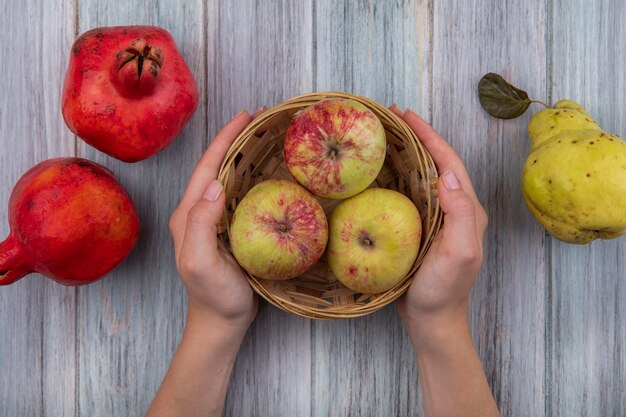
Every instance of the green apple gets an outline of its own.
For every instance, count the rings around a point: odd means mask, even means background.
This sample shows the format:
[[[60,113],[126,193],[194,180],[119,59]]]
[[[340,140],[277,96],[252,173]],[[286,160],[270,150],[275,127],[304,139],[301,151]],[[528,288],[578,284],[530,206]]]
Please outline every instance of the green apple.
[[[421,235],[421,221],[419,213],[412,201],[399,192],[381,188],[370,188],[340,203],[331,215],[329,228],[328,261],[330,268],[339,281],[352,290],[368,294],[380,293],[392,288],[404,279],[412,267],[418,253]]]
[[[286,133],[284,147],[285,162],[289,171],[296,180],[314,194],[324,198],[343,199],[354,195],[364,190],[374,181],[381,169],[384,162],[386,151],[386,141],[384,128],[375,114],[362,104],[354,100],[340,99],[325,99],[301,111],[292,121]]]
[[[232,218],[229,231],[229,238],[234,257],[243,268],[255,277],[273,280],[282,280],[296,277],[312,267],[323,254],[328,240],[328,226],[325,214],[318,201],[304,188],[293,182],[285,180],[268,180],[255,185],[239,203]]]

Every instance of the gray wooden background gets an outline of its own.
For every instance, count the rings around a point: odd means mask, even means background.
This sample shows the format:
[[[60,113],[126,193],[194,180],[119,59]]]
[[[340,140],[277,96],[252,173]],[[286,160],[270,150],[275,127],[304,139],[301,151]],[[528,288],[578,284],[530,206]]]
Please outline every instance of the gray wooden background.
[[[184,323],[186,298],[174,266],[166,220],[179,200],[195,162],[219,128],[240,110],[274,105],[294,95],[312,91],[341,90],[364,95],[384,103],[413,108],[438,129],[462,155],[490,219],[483,270],[471,296],[470,314],[474,337],[496,399],[504,416],[624,416],[626,412],[626,238],[573,247],[547,236],[524,207],[519,188],[521,167],[529,148],[525,130],[531,112],[519,120],[502,122],[488,117],[479,106],[475,89],[480,76],[489,71],[499,72],[538,99],[554,102],[563,97],[580,101],[606,130],[626,136],[626,3],[621,0],[492,0],[318,1],[84,0],[2,0],[0,4],[0,200],[2,218],[13,183],[32,165],[50,157],[76,155],[94,160],[112,169],[137,203],[142,221],[141,241],[128,260],[105,279],[83,288],[65,288],[34,274],[11,286],[0,288],[0,417],[61,416],[140,416],[146,411],[175,351]],[[417,374],[409,342],[393,307],[359,319],[328,322],[309,321],[264,305],[242,345],[227,400],[227,416],[422,416]],[[76,35],[99,25],[157,24],[171,31],[196,77],[202,98],[198,110],[178,141],[156,157],[131,165],[113,160],[76,139],[65,126],[60,113],[60,91],[71,45]],[[8,233],[7,221],[1,221],[0,232]]]

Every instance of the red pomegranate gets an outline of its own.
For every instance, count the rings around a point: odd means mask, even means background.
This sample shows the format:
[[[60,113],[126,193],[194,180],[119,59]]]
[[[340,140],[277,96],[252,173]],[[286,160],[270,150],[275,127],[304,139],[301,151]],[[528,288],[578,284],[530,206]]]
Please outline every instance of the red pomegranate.
[[[9,200],[9,216],[10,234],[0,245],[0,285],[7,285],[32,272],[39,272],[64,285],[84,285],[99,279],[120,264],[130,253],[138,238],[139,222],[135,207],[131,199],[109,170],[88,160],[77,158],[57,158],[41,162],[26,172],[15,185]]]
[[[170,34],[162,28],[151,26],[119,26],[93,29],[82,34],[73,45],[63,87],[62,114],[70,130],[95,148],[125,162],[140,161],[161,151],[173,141],[196,110],[198,102],[198,90],[193,76]]]

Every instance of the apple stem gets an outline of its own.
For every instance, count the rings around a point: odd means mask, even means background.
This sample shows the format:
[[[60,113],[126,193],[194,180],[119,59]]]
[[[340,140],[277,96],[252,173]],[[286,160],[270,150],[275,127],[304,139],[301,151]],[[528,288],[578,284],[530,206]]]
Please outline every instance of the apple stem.
[[[279,226],[279,230],[282,232],[286,232],[287,231],[287,227],[283,224],[280,224]]]
[[[336,160],[338,156],[339,152],[339,150],[336,146],[335,144],[330,144],[329,146],[328,144],[328,149],[327,153],[328,157],[332,159],[332,160]]]
[[[358,239],[360,244],[364,246],[368,246],[370,247],[374,245],[374,242],[370,239],[369,234],[364,231],[361,231],[359,234]]]

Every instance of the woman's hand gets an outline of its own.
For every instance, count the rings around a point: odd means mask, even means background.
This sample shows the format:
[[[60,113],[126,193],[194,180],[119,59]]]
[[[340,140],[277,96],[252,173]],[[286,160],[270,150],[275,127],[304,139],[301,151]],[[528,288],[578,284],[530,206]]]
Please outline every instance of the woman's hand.
[[[242,111],[219,132],[197,164],[181,202],[172,215],[169,224],[174,244],[176,264],[182,280],[188,292],[189,304],[189,321],[196,315],[218,321],[222,324],[247,329],[255,317],[257,309],[257,300],[240,267],[231,255],[222,247],[217,235],[217,225],[220,221],[225,205],[225,197],[222,184],[217,179],[218,171],[229,148],[235,139],[257,114],[251,116],[246,112]]]
[[[453,319],[464,317],[466,313],[468,296],[480,269],[483,255],[482,242],[487,223],[487,215],[477,198],[464,165],[459,156],[431,126],[410,110],[403,113],[393,105],[392,110],[406,121],[432,156],[440,174],[438,189],[438,198],[444,214],[444,224],[425,257],[406,295],[398,301],[397,308],[402,319],[406,323],[416,321],[439,319]]]
[[[466,170],[459,156],[429,125],[410,110],[403,113],[393,105],[392,110],[406,121],[433,157],[439,172],[438,198],[444,214],[444,223],[405,295],[398,300],[397,309],[407,330],[414,349],[420,381],[425,416],[495,417],[500,415],[488,385],[483,368],[473,343],[467,319],[467,308],[468,296],[480,269],[483,254],[482,241],[487,222],[486,212],[479,203]]]
[[[169,224],[174,243],[176,265],[188,293],[189,303],[188,317],[183,336],[166,375],[146,415],[150,417],[170,417],[221,416],[229,380],[240,344],[257,311],[257,299],[238,264],[221,245],[217,237],[217,226],[224,211],[225,197],[222,184],[217,179],[218,171],[229,148],[239,134],[262,109],[258,110],[252,117],[246,112],[242,111],[220,131],[197,164],[181,202],[172,215]]]

